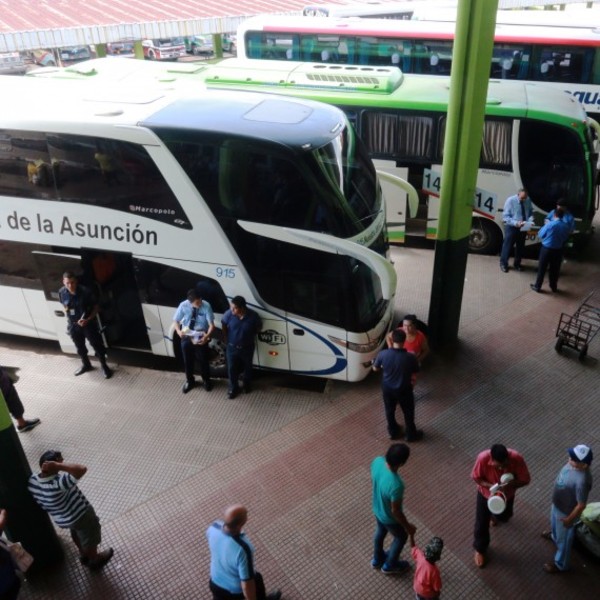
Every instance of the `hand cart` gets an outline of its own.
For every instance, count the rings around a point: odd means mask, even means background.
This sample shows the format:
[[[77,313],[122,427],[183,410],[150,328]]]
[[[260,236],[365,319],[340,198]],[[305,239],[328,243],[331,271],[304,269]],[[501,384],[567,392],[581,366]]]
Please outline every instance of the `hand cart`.
[[[557,340],[555,346],[555,350],[560,353],[563,347],[569,347],[579,352],[579,360],[583,361],[587,354],[589,345],[600,328],[600,306],[594,306],[592,301],[595,291],[592,291],[584,300],[573,315],[562,313],[557,327],[556,334]]]

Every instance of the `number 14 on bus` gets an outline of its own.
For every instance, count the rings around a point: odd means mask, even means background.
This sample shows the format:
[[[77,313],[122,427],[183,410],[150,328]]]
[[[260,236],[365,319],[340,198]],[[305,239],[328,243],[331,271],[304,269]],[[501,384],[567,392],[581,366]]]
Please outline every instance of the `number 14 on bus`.
[[[473,202],[473,210],[479,214],[495,220],[498,212],[498,204],[497,195],[487,190],[476,187]],[[441,174],[436,170],[425,168],[423,175],[423,184],[422,189],[437,200],[438,205],[441,187]]]

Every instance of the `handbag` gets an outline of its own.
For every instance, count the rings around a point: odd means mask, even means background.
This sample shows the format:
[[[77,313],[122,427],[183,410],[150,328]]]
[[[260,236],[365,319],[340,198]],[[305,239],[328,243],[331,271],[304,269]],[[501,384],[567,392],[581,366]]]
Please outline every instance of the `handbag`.
[[[20,542],[11,543],[1,539],[0,541],[9,553],[16,568],[24,574],[31,566],[34,560],[33,556],[26,551]]]

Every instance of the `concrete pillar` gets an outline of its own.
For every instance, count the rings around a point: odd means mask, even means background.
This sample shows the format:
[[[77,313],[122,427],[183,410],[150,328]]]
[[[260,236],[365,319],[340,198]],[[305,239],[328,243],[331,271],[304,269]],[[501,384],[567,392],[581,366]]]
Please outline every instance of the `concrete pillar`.
[[[432,345],[436,347],[451,346],[457,342],[473,204],[481,147],[483,124],[493,47],[494,33],[498,0],[459,0],[451,73],[450,96],[446,128],[440,197],[440,211],[428,324]]]

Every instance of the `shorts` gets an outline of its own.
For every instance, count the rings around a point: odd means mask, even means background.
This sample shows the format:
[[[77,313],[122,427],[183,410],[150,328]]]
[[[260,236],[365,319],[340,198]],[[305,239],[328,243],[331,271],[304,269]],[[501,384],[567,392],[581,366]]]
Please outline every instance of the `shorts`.
[[[82,549],[96,548],[101,543],[101,527],[99,519],[96,514],[93,507],[89,506],[85,513],[81,516],[71,528],[70,527],[72,534],[76,536]]]

